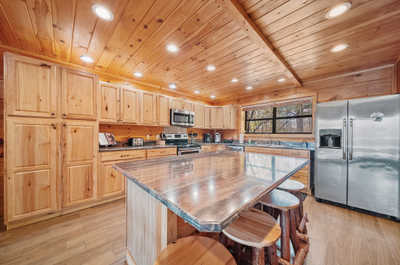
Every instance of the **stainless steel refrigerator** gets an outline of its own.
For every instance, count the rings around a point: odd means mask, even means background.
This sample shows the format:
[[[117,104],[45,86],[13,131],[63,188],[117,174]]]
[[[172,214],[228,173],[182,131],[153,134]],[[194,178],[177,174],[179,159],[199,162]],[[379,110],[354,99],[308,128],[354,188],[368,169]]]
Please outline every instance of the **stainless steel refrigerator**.
[[[323,103],[317,105],[316,118],[315,184],[315,198],[321,199],[393,217],[400,219],[400,95],[387,96]]]

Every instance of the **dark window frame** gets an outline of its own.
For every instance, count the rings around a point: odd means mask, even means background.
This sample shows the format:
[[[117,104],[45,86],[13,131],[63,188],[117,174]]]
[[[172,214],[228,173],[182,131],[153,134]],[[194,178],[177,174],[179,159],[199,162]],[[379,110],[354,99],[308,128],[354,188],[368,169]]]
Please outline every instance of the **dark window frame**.
[[[309,118],[313,119],[312,111],[310,115],[299,115],[291,116],[277,117],[277,108],[279,107],[273,107],[273,113],[272,118],[267,118],[249,119],[248,116],[248,112],[246,109],[245,114],[245,133],[248,134],[312,134],[312,129],[311,132],[276,132],[276,121],[279,120],[297,119],[302,118]],[[249,132],[249,127],[248,129],[249,121],[272,121],[272,132]],[[312,104],[312,108],[314,107]],[[295,104],[295,102],[292,103]]]

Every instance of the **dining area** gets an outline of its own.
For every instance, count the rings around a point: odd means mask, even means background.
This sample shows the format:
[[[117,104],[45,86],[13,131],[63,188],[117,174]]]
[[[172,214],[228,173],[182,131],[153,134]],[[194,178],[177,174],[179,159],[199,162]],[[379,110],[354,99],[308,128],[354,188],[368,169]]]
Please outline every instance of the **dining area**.
[[[126,202],[126,261],[130,265],[203,264],[245,264],[254,265],[269,264],[276,265],[303,264],[309,250],[310,240],[307,234],[307,214],[303,210],[304,192],[304,184],[289,178],[311,161],[306,159],[247,152],[223,151],[190,155],[182,157],[172,157],[140,162],[122,162],[114,165],[114,169],[127,178],[126,189],[127,193]]]

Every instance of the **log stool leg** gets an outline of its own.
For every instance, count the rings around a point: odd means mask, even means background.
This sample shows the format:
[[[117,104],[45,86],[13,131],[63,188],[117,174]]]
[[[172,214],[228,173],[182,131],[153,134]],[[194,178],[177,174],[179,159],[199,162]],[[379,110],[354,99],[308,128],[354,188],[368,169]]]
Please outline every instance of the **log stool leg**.
[[[264,248],[253,248],[252,251],[252,265],[265,265],[265,261]]]
[[[267,252],[268,260],[270,265],[276,265],[280,264],[278,262],[277,249],[275,243],[274,245],[269,247],[268,249],[267,247]]]
[[[290,261],[290,218],[288,210],[283,210],[281,211],[280,220],[280,225],[282,230],[281,235],[281,254],[282,258],[288,261]]]

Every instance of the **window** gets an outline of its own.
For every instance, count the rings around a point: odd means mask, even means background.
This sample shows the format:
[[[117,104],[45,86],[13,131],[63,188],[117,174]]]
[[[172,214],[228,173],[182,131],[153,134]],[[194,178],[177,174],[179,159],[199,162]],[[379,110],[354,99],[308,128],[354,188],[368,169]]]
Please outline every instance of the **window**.
[[[288,134],[292,133],[299,134],[308,134],[312,133],[312,103],[311,99],[306,101],[262,106],[245,110],[245,132],[249,134]]]

